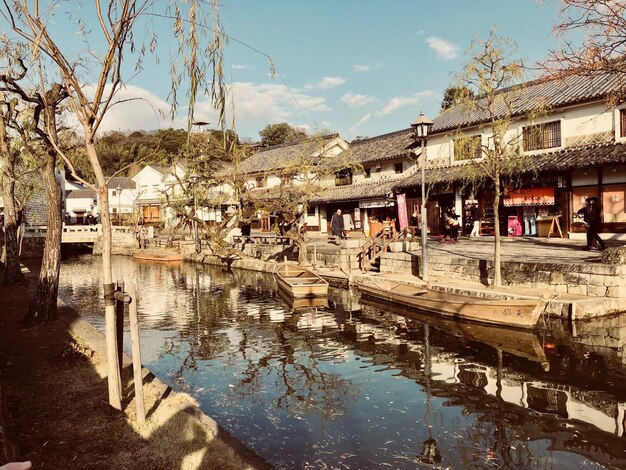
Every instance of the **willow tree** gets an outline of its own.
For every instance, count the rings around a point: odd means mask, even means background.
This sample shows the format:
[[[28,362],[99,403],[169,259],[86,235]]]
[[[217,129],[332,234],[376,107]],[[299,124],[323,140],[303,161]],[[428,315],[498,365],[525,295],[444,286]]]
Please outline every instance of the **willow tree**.
[[[471,94],[465,94],[465,98],[460,105],[470,115],[480,122],[479,126],[488,136],[487,142],[470,140],[469,136],[459,140],[457,146],[463,148],[470,154],[474,154],[474,148],[479,151],[477,157],[468,159],[469,168],[478,176],[493,184],[494,190],[493,206],[495,239],[494,248],[494,286],[501,286],[501,242],[499,208],[502,192],[502,176],[512,173],[512,168],[520,163],[520,133],[511,130],[511,122],[520,94],[518,88],[509,88],[521,79],[523,63],[510,57],[517,51],[514,45],[509,39],[495,35],[493,28],[487,40],[475,39],[467,54],[467,60],[462,71],[457,76],[458,86],[471,90],[475,93],[476,98],[472,98]]]
[[[62,24],[75,18],[75,6],[54,1],[6,0],[0,6],[0,11],[12,33],[31,46],[31,55],[37,60],[44,60],[55,73],[68,94],[68,107],[79,124],[87,158],[93,171],[95,182],[80,179],[70,161],[60,148],[56,149],[77,179],[98,193],[100,204],[102,228],[102,278],[105,304],[109,402],[114,408],[121,409],[121,383],[119,374],[115,328],[114,288],[111,265],[111,223],[108,194],[108,181],[105,177],[96,147],[97,134],[107,113],[116,102],[116,95],[126,82],[140,72],[148,54],[156,53],[159,46],[157,33],[147,38],[144,32],[152,29],[150,24],[142,25],[142,18],[148,23],[157,17],[171,20],[173,37],[178,41],[178,51],[173,56],[170,100],[173,114],[179,105],[179,91],[181,86],[188,85],[187,119],[189,129],[193,120],[198,93],[209,95],[223,122],[225,94],[222,78],[222,55],[225,39],[219,18],[217,0],[210,2],[195,0],[165,2],[163,12],[156,12],[157,6],[153,0],[95,0],[80,10],[80,16],[74,25]],[[81,51],[75,43],[61,40],[63,30],[72,30],[85,41]]]

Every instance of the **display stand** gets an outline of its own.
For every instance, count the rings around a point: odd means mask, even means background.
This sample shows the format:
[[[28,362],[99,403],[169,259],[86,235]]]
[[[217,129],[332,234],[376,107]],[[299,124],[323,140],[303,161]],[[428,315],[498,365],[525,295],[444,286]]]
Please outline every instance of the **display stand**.
[[[556,233],[555,228],[557,229],[561,239],[562,237],[563,239],[563,234],[561,228],[559,219],[562,217],[558,215],[553,217],[549,232],[548,233],[548,239],[554,233]]]

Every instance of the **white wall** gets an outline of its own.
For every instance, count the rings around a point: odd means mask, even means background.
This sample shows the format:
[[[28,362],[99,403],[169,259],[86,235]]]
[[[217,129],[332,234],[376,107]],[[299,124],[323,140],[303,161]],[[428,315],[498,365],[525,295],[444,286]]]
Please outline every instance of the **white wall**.
[[[516,140],[521,146],[522,142],[521,136],[523,127],[530,125],[561,120],[561,146],[565,146],[568,138],[586,136],[606,132],[614,132],[617,113],[614,109],[608,109],[604,102],[595,103],[580,105],[565,109],[560,109],[532,122],[525,118],[512,121],[506,136],[507,140]],[[445,133],[434,134],[428,139],[427,157],[429,161],[439,159],[454,164],[453,155],[453,140],[458,136],[457,132],[450,131]],[[491,134],[489,127],[486,123],[483,128],[476,126],[464,129],[465,136],[481,135],[482,145],[488,145]],[[528,152],[533,154],[558,150],[560,148],[551,148],[540,151]]]

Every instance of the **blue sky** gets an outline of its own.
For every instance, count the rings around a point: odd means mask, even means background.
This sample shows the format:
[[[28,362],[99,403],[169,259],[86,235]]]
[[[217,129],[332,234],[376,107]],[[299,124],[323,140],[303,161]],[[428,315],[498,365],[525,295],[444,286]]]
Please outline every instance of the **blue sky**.
[[[271,56],[279,75],[271,79],[268,58],[232,40],[225,53],[226,78],[234,91],[236,125],[239,136],[259,139],[258,132],[268,124],[284,121],[311,131],[326,128],[336,131],[349,141],[357,136],[374,136],[406,128],[422,109],[431,119],[438,114],[443,91],[463,64],[465,52],[475,37],[487,38],[491,26],[517,43],[519,56],[533,62],[544,57],[555,42],[550,30],[557,20],[555,1],[505,0],[321,0],[304,2],[299,0],[223,0],[220,11],[226,31],[230,36]],[[126,131],[170,126],[171,122],[163,118],[156,119],[154,108],[165,109],[169,85],[166,56],[160,51],[160,64],[147,63],[145,71],[130,81],[122,96],[142,96],[152,103],[121,106],[107,119],[105,129]],[[206,99],[198,108],[197,119],[217,122]],[[168,25],[155,20],[153,24],[160,34],[160,47],[168,47]],[[185,118],[176,120],[173,125],[178,127]]]

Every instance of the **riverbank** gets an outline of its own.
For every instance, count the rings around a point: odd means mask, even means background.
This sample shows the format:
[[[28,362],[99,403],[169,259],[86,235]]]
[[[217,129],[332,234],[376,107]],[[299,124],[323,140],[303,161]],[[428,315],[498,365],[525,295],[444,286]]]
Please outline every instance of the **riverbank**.
[[[134,419],[132,371],[128,356],[123,367],[123,414],[109,407],[106,382],[106,361],[103,336],[66,306],[60,306],[58,320],[52,324],[27,329],[19,323],[36,282],[35,273],[26,272],[29,284],[0,288],[3,307],[0,316],[0,381],[6,404],[6,420],[0,436],[6,436],[8,457],[12,460],[31,460],[34,468],[70,469],[110,469],[130,468],[153,469],[177,468],[184,469],[212,468],[235,469],[270,468],[267,464],[222,430],[216,422],[202,413],[193,399],[188,394],[173,392],[144,368],[144,386],[147,417],[146,424],[139,428]]]

